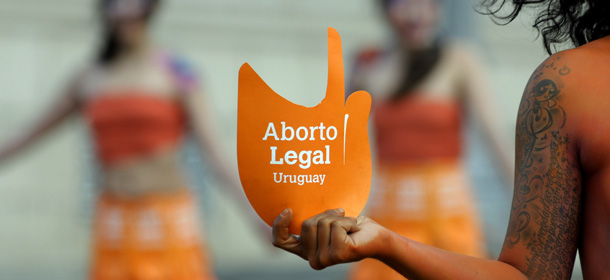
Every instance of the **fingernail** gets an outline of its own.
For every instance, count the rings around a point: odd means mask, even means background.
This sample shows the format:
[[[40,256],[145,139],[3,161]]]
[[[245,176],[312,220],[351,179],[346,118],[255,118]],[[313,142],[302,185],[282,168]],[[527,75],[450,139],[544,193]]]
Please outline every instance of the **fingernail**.
[[[288,215],[289,211],[288,209],[284,209],[281,213],[281,214],[279,215],[284,216]]]
[[[338,208],[337,211],[341,213],[344,213],[346,211],[344,209],[340,208]]]

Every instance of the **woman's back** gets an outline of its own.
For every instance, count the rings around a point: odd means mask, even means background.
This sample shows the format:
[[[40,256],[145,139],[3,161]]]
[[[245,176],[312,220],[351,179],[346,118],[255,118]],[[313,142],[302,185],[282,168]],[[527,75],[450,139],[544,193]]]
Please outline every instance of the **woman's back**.
[[[580,254],[584,277],[591,279],[607,279],[610,275],[609,259],[610,255],[610,147],[610,121],[608,109],[610,105],[610,51],[610,37],[606,37],[575,49],[563,52],[556,55],[565,57],[556,66],[564,73],[569,73],[564,76],[565,91],[565,99],[560,101],[566,112],[568,136],[575,135],[568,141],[573,141],[578,153],[580,166],[584,180],[581,200],[587,202],[582,204],[582,218],[580,230]]]

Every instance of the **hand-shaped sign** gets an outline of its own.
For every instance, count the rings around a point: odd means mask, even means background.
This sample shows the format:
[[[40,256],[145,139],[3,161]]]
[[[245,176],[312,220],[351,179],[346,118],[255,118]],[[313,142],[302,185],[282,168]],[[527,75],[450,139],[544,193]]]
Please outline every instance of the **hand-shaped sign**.
[[[354,92],[345,103],[345,98],[343,62],[340,37],[336,30],[328,28],[328,82],[326,96],[319,105],[310,108],[291,103],[273,91],[246,62],[239,71],[238,121],[237,146],[240,179],[249,201],[258,214],[269,226],[284,208],[292,208],[294,215],[290,228],[291,233],[299,234],[302,221],[328,209],[343,208],[348,216],[357,216],[362,210],[369,195],[371,175],[371,163],[367,124],[371,103],[371,96],[365,91]]]

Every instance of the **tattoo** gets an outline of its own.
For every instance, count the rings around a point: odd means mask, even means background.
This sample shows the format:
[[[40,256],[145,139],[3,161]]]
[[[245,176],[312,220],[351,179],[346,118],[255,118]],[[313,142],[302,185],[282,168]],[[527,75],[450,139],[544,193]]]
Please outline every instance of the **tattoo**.
[[[564,128],[566,121],[566,112],[561,104],[563,84],[561,78],[572,73],[569,67],[563,64],[560,56],[554,56],[538,68],[530,80],[519,109],[516,136],[516,184],[508,231],[504,247],[510,249],[518,246],[526,250],[524,273],[530,278],[539,279],[570,279],[577,246],[580,217],[580,186],[581,180],[577,160],[570,145],[570,138]]]

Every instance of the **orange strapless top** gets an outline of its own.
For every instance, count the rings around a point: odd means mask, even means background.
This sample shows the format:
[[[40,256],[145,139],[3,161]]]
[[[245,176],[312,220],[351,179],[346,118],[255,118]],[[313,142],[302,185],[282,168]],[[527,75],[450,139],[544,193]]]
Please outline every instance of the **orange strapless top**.
[[[375,105],[374,120],[377,145],[378,158],[381,163],[398,163],[406,161],[418,161],[434,159],[456,159],[461,156],[462,140],[462,111],[459,102],[444,102],[425,100],[415,97],[407,97],[396,101],[383,102]]]
[[[122,160],[151,154],[161,148],[178,144],[184,131],[186,120],[183,109],[179,103],[171,100],[140,93],[130,93],[121,95],[107,95],[95,98],[88,102],[85,108],[85,115],[90,123],[94,141],[96,145],[98,155],[106,166]]]

